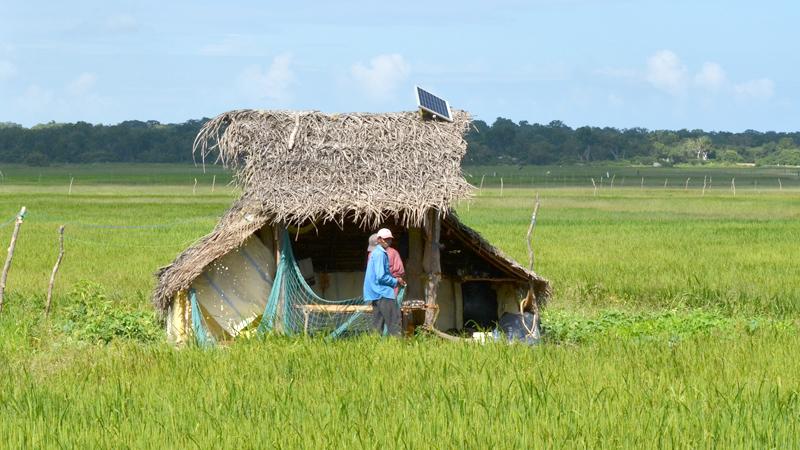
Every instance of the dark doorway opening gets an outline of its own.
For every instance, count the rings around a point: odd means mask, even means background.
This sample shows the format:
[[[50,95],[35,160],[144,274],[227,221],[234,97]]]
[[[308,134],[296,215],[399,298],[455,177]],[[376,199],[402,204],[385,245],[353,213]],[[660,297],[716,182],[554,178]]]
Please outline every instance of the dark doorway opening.
[[[498,319],[497,311],[498,307],[497,300],[497,295],[488,282],[462,282],[463,314],[464,327],[467,331],[486,330],[494,328],[496,326]]]

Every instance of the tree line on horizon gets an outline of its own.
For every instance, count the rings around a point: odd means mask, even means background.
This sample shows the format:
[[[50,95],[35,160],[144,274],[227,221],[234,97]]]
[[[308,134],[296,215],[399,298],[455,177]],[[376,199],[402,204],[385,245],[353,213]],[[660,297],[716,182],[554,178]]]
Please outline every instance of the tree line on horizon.
[[[498,118],[492,125],[480,120],[474,121],[465,137],[468,145],[464,165],[509,164],[520,165],[583,164],[611,162],[657,165],[719,163],[750,163],[758,165],[800,165],[800,132],[783,132],[746,130],[742,132],[691,130],[649,130],[644,128],[582,127],[574,129],[557,120],[544,124]],[[95,125],[84,122],[40,124],[29,128],[13,123],[0,123],[0,162],[43,166],[52,164],[116,162],[127,163],[171,163],[192,161],[191,148],[195,137],[207,118],[173,124],[162,124],[157,121],[128,120],[115,125]]]

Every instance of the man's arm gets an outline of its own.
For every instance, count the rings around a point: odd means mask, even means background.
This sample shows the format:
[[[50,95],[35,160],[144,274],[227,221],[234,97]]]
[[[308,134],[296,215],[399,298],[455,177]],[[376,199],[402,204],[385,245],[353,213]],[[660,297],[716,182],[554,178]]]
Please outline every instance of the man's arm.
[[[386,270],[388,263],[386,259],[388,257],[384,252],[376,256],[381,259],[376,261],[375,262],[375,274],[379,284],[384,286],[388,286],[393,288],[397,286],[397,280]]]

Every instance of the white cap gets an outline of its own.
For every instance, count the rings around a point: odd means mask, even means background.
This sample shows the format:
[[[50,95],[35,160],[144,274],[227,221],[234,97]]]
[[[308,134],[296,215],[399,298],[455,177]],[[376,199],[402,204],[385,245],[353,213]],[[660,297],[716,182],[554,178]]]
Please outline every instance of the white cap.
[[[377,236],[380,238],[384,239],[393,238],[392,232],[388,229],[386,228],[382,228],[377,232]]]

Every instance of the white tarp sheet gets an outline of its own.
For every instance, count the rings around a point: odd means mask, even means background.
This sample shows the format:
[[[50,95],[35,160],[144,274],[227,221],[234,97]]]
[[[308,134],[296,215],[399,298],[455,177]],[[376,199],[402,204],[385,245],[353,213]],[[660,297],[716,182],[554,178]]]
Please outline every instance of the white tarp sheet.
[[[208,314],[207,319],[214,320],[229,336],[234,336],[263,314],[271,289],[276,269],[275,256],[272,250],[267,247],[254,235],[247,239],[241,247],[232,251],[210,264],[192,285],[199,303]]]

